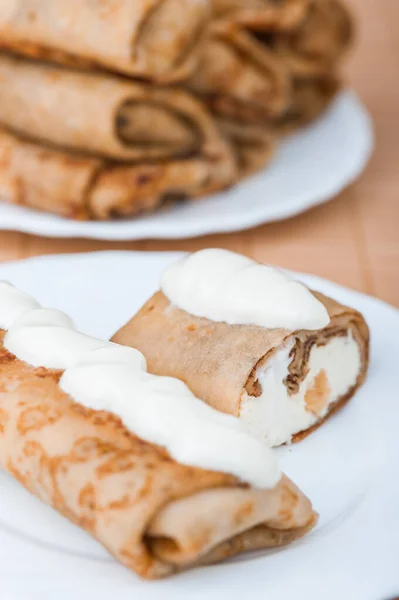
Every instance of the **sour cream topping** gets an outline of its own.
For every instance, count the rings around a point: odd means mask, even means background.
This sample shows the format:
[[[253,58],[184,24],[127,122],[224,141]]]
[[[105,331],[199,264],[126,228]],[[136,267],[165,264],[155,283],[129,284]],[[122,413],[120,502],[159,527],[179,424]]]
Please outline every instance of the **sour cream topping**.
[[[267,328],[282,328],[294,331],[302,329],[317,330],[325,327],[330,320],[327,310],[308,288],[276,268],[261,264],[244,256],[222,249],[205,249],[187,256],[165,270],[161,280],[161,289],[172,304],[192,315],[234,325],[256,325]]]
[[[180,463],[215,471],[230,473],[258,488],[273,488],[282,476],[276,458],[267,445],[250,435],[237,418],[220,413],[196,398],[184,383],[177,379],[152,375],[147,372],[145,358],[139,351],[95,338],[77,331],[71,319],[64,312],[43,308],[28,295],[5,282],[0,282],[0,328],[8,329],[4,341],[4,347],[19,359],[31,365],[64,370],[60,383],[61,389],[72,397],[77,403],[94,410],[108,411],[118,416],[130,431],[147,441],[165,447],[171,456]]]

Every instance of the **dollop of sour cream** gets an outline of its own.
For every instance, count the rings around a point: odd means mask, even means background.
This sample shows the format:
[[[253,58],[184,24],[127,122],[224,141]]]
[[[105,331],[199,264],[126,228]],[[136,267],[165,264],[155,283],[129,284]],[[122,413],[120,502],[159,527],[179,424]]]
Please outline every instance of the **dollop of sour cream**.
[[[282,475],[276,457],[267,445],[249,434],[237,418],[220,413],[196,398],[183,382],[172,378],[155,376],[147,373],[145,357],[137,350],[94,338],[77,331],[71,319],[61,311],[42,308],[34,299],[5,282],[0,282],[0,327],[8,330],[4,340],[4,346],[19,359],[31,365],[64,370],[60,383],[60,388],[79,404],[94,410],[108,411],[118,416],[129,430],[145,440],[164,447],[174,459],[181,463],[211,470],[229,473],[258,488],[274,488]]]
[[[234,325],[256,325],[267,328],[282,328],[295,331],[300,329],[317,330],[326,327],[330,320],[327,310],[308,288],[276,268],[261,264],[244,256],[222,249],[205,249],[185,257],[164,271],[161,281],[161,289],[172,304],[192,315]]]

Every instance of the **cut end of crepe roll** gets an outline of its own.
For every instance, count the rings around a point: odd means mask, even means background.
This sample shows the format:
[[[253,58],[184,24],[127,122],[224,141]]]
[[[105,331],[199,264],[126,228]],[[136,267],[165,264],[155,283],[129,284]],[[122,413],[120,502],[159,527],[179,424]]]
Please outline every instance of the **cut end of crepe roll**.
[[[259,41],[272,49],[294,77],[303,77],[307,78],[327,73],[335,69],[352,42],[354,35],[354,22],[347,6],[339,0],[311,0],[306,16],[296,28],[288,32],[253,32]]]
[[[290,83],[287,72],[272,53],[244,31],[235,29],[219,30],[216,26],[205,42],[200,57],[198,68],[187,82],[187,87],[202,98],[215,113],[251,123],[263,122],[272,116],[279,115],[289,102]]]
[[[277,145],[277,137],[271,127],[264,127],[242,123],[226,118],[220,117],[216,117],[220,129],[225,136],[231,143],[236,153],[239,172],[241,177],[250,175],[265,167],[269,162],[273,156]]]
[[[274,446],[299,440],[319,425],[352,397],[365,379],[369,357],[369,331],[364,319],[360,313],[308,288],[278,270],[225,250],[209,249],[188,256],[165,271],[161,284],[162,290],[154,295],[131,321],[114,336],[114,341],[137,348],[147,357],[149,372],[177,377],[184,381],[198,397],[221,411],[236,416],[256,436]]]
[[[296,486],[281,473],[272,450],[249,434],[237,419],[214,410],[196,398],[180,380],[148,374],[144,357],[139,351],[94,338],[77,331],[69,317],[60,311],[42,308],[34,299],[5,282],[0,282],[0,383],[1,390],[0,427],[0,466],[32,493],[93,536],[126,566],[145,578],[159,578],[193,566],[218,561],[240,552],[290,543],[310,530],[318,519],[310,502]]]
[[[248,381],[240,400],[239,415],[250,431],[261,439],[265,439],[272,447],[300,439],[303,435],[329,415],[337,405],[342,403],[352,395],[362,374],[363,365],[360,346],[352,329],[343,327],[318,333],[314,340],[308,334],[294,335],[287,339],[275,353],[255,368]]]
[[[195,153],[198,147],[198,139],[195,127],[190,127],[190,121],[181,119],[163,107],[144,103],[138,103],[128,100],[122,105],[118,114],[116,124],[119,137],[127,146],[134,145],[145,148],[154,147],[165,151],[168,155],[178,155],[183,156]]]
[[[277,134],[287,134],[309,124],[322,115],[332,102],[342,87],[342,83],[335,75],[331,74],[323,77],[308,79],[298,79],[294,81],[292,95],[290,104],[280,117],[273,120],[270,126],[273,131]]]

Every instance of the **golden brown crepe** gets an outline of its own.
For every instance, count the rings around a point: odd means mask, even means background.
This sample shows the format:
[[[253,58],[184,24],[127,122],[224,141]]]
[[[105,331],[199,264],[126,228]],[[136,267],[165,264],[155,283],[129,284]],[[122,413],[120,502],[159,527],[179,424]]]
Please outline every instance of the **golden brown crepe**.
[[[299,79],[294,81],[292,96],[290,104],[281,116],[273,120],[271,128],[278,134],[287,134],[314,121],[326,110],[342,87],[341,82],[334,74],[328,76],[311,79]]]
[[[328,407],[328,413],[321,418],[322,411],[326,409],[330,386],[324,369],[315,377],[314,384],[305,397],[306,408],[316,418],[315,426],[304,431],[297,431],[293,438],[294,442],[301,439],[350,399],[365,379],[369,358],[369,333],[367,325],[361,314],[319,293],[313,293],[325,306],[331,318],[329,325],[318,331],[292,331],[284,329],[269,329],[253,325],[231,325],[194,316],[173,306],[162,292],[157,292],[129,322],[113,338],[113,342],[134,347],[142,352],[147,360],[148,370],[155,374],[172,376],[183,380],[197,396],[218,410],[240,417],[246,400],[260,398],[263,391],[258,379],[258,371],[267,366],[279,350],[292,344],[287,365],[287,375],[283,382],[289,396],[296,394],[309,372],[309,357],[313,348],[323,347],[331,340],[349,336],[357,342],[360,355],[360,367],[354,385]]]
[[[261,126],[248,124],[221,117],[216,117],[217,122],[221,131],[233,146],[237,157],[238,168],[240,177],[245,177],[254,173],[264,168],[270,161],[274,154],[277,144],[277,137],[273,127]]]
[[[341,59],[352,43],[354,35],[354,23],[346,4],[338,0],[312,0],[306,17],[296,28],[288,32],[264,32],[253,33],[261,43],[274,52],[293,76],[308,78],[326,74],[335,69]]]
[[[187,93],[175,88],[165,88],[122,79],[108,75],[77,71],[43,63],[39,63],[0,54],[0,123],[30,139],[51,144],[60,148],[121,161],[141,161],[201,155],[203,151],[211,153],[220,143],[214,124],[202,105]]]
[[[186,159],[130,164],[117,163],[59,150],[50,146],[39,145],[0,128],[0,200],[37,209],[70,218],[102,220],[133,215],[153,210],[164,202],[200,196],[222,189],[230,185],[236,176],[236,163],[231,150],[222,139],[214,125],[214,140],[203,146],[203,154]]]
[[[212,0],[214,14],[217,20],[229,25],[237,25],[252,28],[257,31],[262,30],[291,30],[300,23],[305,16],[311,0]]]
[[[309,501],[292,482],[284,476],[273,490],[256,490],[230,475],[182,465],[173,460],[164,448],[145,441],[126,429],[118,418],[110,413],[90,410],[76,403],[60,389],[58,383],[62,372],[43,368],[35,368],[18,360],[3,347],[3,332],[0,333],[0,467],[7,471],[29,491],[100,541],[124,565],[144,578],[159,578],[196,565],[218,561],[243,551],[286,544],[303,535],[314,525],[316,518]]]
[[[288,73],[272,53],[243,30],[218,28],[214,27],[201,52],[199,65],[193,76],[188,79],[187,84],[188,88],[203,99],[214,113],[230,119],[254,123],[264,122],[271,117],[280,115],[288,104],[290,89]]]
[[[339,87],[335,69],[353,39],[353,26],[352,19],[345,6],[338,0],[312,0],[308,2],[299,2],[302,18],[291,28],[280,30],[271,26],[265,27],[255,19],[246,23],[244,18],[230,23],[226,20],[213,21],[211,32],[202,50],[199,67],[188,81],[189,88],[203,98],[209,108],[218,118],[238,125],[260,125],[266,130],[274,129],[277,134],[294,129],[315,119],[328,105]],[[243,12],[260,10],[267,2],[254,0],[247,5],[234,0],[220,0],[219,14],[241,14],[240,5]],[[290,13],[289,2],[271,3],[269,8]]]
[[[184,78],[195,66],[198,48],[208,23],[210,8],[208,0],[90,0],[0,0],[0,47],[25,55],[82,67],[97,66],[114,71],[158,81],[170,81]]]

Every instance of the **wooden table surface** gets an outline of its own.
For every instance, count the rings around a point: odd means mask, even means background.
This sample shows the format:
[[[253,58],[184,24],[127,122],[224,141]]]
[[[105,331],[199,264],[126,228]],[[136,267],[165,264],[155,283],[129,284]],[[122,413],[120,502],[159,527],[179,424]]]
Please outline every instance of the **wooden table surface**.
[[[66,240],[41,238],[12,232],[0,232],[0,260],[8,260],[43,254],[90,251],[105,249],[174,250],[194,250],[209,246],[218,246],[241,251],[256,258],[286,267],[323,276],[347,286],[375,295],[399,307],[399,78],[398,74],[399,40],[397,25],[399,21],[399,0],[347,0],[355,9],[359,23],[359,37],[357,46],[346,67],[348,80],[359,93],[374,118],[377,142],[375,153],[366,171],[358,181],[330,203],[284,222],[262,226],[250,231],[225,235],[214,235],[193,240],[116,243],[73,239]]]

